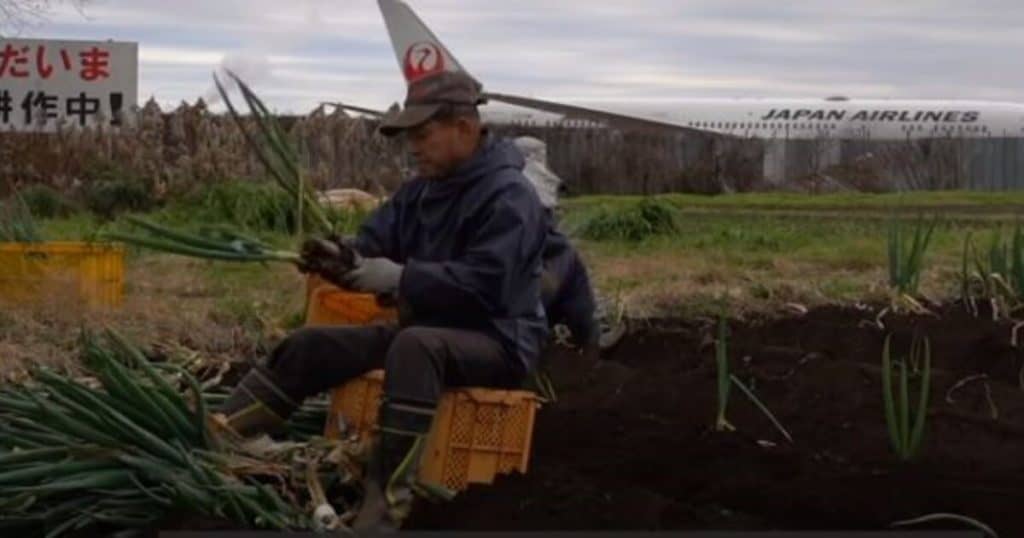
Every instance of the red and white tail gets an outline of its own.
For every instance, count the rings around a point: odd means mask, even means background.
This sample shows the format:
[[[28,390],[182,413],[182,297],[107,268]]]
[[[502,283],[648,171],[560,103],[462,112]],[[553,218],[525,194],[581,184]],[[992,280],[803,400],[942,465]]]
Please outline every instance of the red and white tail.
[[[378,0],[381,11],[402,73],[408,83],[441,71],[466,72],[451,53],[407,4],[401,0]]]

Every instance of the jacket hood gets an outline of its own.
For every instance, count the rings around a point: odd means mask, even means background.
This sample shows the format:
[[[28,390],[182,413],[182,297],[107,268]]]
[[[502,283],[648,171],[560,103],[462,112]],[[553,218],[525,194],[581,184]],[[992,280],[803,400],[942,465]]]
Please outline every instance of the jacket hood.
[[[448,196],[460,190],[470,183],[482,177],[491,175],[504,168],[512,168],[521,172],[527,164],[522,154],[512,141],[504,138],[499,138],[486,131],[484,137],[476,152],[465,162],[460,165],[445,179],[428,181],[429,197],[442,196]]]

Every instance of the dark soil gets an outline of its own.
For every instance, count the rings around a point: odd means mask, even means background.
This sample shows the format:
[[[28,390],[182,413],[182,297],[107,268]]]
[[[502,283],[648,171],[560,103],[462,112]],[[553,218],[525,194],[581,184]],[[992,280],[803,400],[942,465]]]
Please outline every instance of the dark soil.
[[[886,316],[884,330],[874,326],[875,310],[832,307],[814,310],[801,317],[730,324],[729,355],[732,371],[753,389],[795,439],[791,445],[735,386],[727,414],[737,433],[713,432],[716,403],[714,323],[662,322],[638,330],[602,360],[594,363],[562,350],[550,362],[559,400],[538,413],[529,473],[500,478],[491,486],[473,486],[448,505],[420,505],[407,527],[414,529],[491,530],[683,529],[881,529],[896,521],[938,512],[958,513],[986,522],[1003,536],[1024,536],[1024,457],[1024,396],[1018,378],[1024,351],[1011,346],[1011,324],[968,316],[960,306],[945,307],[938,316]],[[894,332],[897,355],[906,353],[913,330],[930,337],[933,360],[933,388],[924,443],[916,461],[902,463],[893,456],[884,420],[880,371],[882,345],[887,333]],[[947,402],[947,392],[959,381],[975,374],[988,375],[957,388]],[[944,523],[944,528],[963,528],[961,523]]]

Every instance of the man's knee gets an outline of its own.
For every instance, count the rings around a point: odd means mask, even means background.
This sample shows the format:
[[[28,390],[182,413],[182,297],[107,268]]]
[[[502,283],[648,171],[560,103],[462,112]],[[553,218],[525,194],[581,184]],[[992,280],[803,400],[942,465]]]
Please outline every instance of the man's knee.
[[[429,327],[409,327],[399,332],[392,343],[387,354],[386,369],[391,370],[420,370],[424,368],[428,368],[439,372],[443,361],[440,353],[444,345],[443,340],[439,331]]]
[[[310,351],[318,348],[323,342],[323,334],[317,327],[304,327],[293,332],[283,339],[273,350],[268,360],[268,367],[275,368],[295,366],[299,358],[311,356]]]

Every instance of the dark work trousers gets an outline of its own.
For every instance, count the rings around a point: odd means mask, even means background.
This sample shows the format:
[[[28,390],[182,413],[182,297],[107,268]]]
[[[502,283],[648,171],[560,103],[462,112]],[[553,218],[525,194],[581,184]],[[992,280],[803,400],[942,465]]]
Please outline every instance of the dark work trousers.
[[[499,388],[518,388],[526,377],[518,363],[495,339],[481,332],[447,328],[412,326],[400,329],[393,325],[371,325],[367,326],[320,326],[308,327],[295,331],[275,348],[266,366],[275,374],[282,390],[298,403],[309,397],[338,386],[371,370],[381,368],[385,369],[384,396],[388,400],[435,407],[445,386],[481,386]]]

